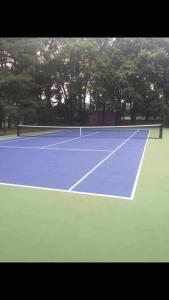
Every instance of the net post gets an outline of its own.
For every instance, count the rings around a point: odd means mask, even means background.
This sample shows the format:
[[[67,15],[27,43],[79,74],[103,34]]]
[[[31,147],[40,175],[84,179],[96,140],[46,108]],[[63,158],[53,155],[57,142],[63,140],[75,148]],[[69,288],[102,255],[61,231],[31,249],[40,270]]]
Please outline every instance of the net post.
[[[80,126],[80,137],[82,137],[82,128]]]
[[[18,124],[17,126],[17,136],[19,136],[20,135],[19,126]]]
[[[162,139],[163,131],[163,127],[161,123],[160,128],[160,133],[159,138]]]

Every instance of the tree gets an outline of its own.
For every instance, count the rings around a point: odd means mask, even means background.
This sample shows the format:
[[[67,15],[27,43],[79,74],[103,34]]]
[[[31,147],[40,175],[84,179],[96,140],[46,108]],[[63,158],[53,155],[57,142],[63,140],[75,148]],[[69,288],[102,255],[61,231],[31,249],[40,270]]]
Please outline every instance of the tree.
[[[103,124],[104,122],[104,112],[107,110],[115,111],[117,116],[116,124],[119,124],[122,115],[129,110],[132,122],[135,123],[138,116],[144,117],[146,122],[150,119],[160,119],[167,120],[168,116],[169,100],[169,38],[35,38],[0,38],[0,128],[4,127],[7,123],[9,128],[12,123],[22,122],[29,123],[53,124],[60,121],[70,124],[83,124],[87,122],[87,114],[92,111],[92,107],[103,112]],[[87,94],[90,99],[90,103],[85,102]]]
[[[1,52],[0,61],[0,98],[1,104],[0,109],[1,123],[3,119],[4,127],[8,121],[8,127],[10,127],[12,121],[16,124],[20,119],[24,120],[26,115],[28,120],[28,115],[35,116],[35,102],[38,98],[38,87],[35,82],[35,74],[36,54],[36,50],[39,44],[39,39],[35,39],[15,38],[5,38],[0,40],[0,54]]]

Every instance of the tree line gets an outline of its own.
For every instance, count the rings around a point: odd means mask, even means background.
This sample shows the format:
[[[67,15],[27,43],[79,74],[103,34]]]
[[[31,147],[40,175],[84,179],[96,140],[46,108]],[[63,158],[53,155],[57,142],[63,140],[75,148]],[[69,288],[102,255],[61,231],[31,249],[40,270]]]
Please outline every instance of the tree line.
[[[89,114],[94,111],[115,111],[118,118],[120,124],[121,116],[129,115],[132,124],[136,124],[136,117],[141,116],[146,123],[149,120],[161,120],[165,125],[169,125],[169,38],[0,38],[0,129],[7,127],[15,126],[19,123],[30,124],[67,124],[71,125],[78,124],[87,124]]]

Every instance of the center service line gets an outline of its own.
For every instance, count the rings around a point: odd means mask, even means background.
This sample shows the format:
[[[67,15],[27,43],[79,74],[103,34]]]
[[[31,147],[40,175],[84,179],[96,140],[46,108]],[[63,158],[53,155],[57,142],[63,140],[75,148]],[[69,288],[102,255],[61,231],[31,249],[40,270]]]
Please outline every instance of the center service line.
[[[82,137],[81,136],[74,138],[70,139],[60,142],[54,144],[50,144],[46,146],[43,146],[41,147],[42,149],[52,146],[65,143],[70,141],[79,139]],[[99,132],[94,132],[96,133],[92,133],[82,136],[85,137],[91,135],[93,135]]]

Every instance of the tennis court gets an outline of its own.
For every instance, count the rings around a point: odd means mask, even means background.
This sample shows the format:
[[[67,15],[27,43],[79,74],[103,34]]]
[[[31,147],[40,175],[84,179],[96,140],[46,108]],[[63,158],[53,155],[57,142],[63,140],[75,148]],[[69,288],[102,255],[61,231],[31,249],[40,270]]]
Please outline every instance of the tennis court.
[[[135,192],[134,201],[127,201],[122,199],[95,195],[60,191],[44,189],[25,188],[22,184],[14,186],[8,184],[11,180],[10,173],[18,177],[21,169],[29,173],[30,179],[33,175],[35,157],[31,157],[30,152],[35,156],[36,151],[40,154],[41,150],[35,149],[51,141],[50,137],[27,137],[21,134],[19,138],[1,141],[0,152],[5,156],[1,161],[0,210],[0,232],[1,240],[0,261],[53,262],[78,261],[82,262],[135,261],[169,261],[168,217],[169,205],[168,199],[169,191],[168,178],[169,174],[168,153],[168,146],[169,134],[168,129],[164,129],[163,139],[154,138],[156,133],[149,130],[149,139],[131,139],[122,146],[119,150],[133,142],[138,145],[142,141],[146,146]],[[106,138],[95,138],[95,142],[92,138],[74,140],[65,143],[53,147],[60,148],[54,155],[68,155],[71,151],[61,149],[69,149],[73,142],[73,148],[76,143],[83,143],[82,156],[84,160],[88,152],[83,150],[90,144],[90,150],[100,143],[100,150]],[[77,155],[74,150],[74,156],[66,170],[70,172]],[[41,161],[39,174],[41,178],[43,166]],[[120,143],[120,139],[111,139],[113,143]],[[6,178],[6,186],[2,181],[2,173]],[[57,150],[43,150],[50,153]],[[58,138],[54,138],[54,143],[59,142]],[[49,163],[51,155],[45,160]],[[22,180],[26,176],[23,171]],[[56,166],[60,163],[58,158]],[[125,155],[130,155],[126,150]],[[64,140],[71,138],[67,136]],[[12,159],[14,163],[10,166]],[[23,162],[26,165],[24,169]],[[100,167],[104,166],[104,162]]]
[[[113,197],[129,200],[134,199],[135,194],[148,139],[157,139],[157,143],[162,136],[162,127],[158,123],[157,125],[141,126],[124,126],[116,127],[112,126],[106,127],[67,127],[21,126],[18,127],[18,137],[12,139],[0,141],[0,163],[1,167],[0,172],[0,185],[8,185],[21,186],[31,188],[45,189],[75,193],[80,193],[98,196]]]
[[[162,262],[169,261],[169,78],[168,74],[169,58],[169,38],[155,38],[81,37],[47,37],[27,38],[0,37],[0,193],[0,262]]]

